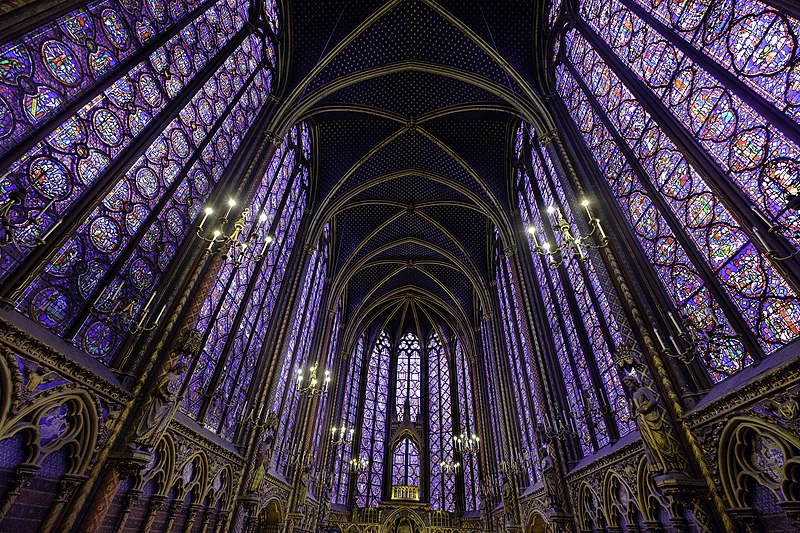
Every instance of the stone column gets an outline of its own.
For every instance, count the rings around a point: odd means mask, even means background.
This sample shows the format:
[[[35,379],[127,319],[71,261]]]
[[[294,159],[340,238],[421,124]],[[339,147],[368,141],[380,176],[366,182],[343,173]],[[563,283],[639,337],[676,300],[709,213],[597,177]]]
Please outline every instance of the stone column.
[[[1,522],[21,492],[26,488],[34,474],[41,468],[37,465],[24,463],[17,467],[9,483],[9,487],[6,492],[3,503],[0,506],[0,522]]]
[[[137,503],[143,492],[141,489],[130,489],[126,496],[121,515],[117,524],[116,531],[120,533],[124,530],[127,522],[134,507]]]
[[[152,457],[150,454],[139,452],[127,451],[122,453],[112,454],[109,458],[107,470],[101,482],[97,493],[93,499],[84,519],[82,532],[90,533],[96,533],[102,526],[119,488],[121,481],[134,473],[142,470],[150,461]]]
[[[60,517],[64,507],[71,499],[74,489],[82,482],[86,481],[86,476],[81,476],[66,474],[60,479],[56,497],[53,501],[47,517],[41,527],[41,531],[55,531],[60,528],[55,526]]]
[[[166,496],[156,494],[151,497],[149,510],[141,530],[141,533],[149,533],[158,514],[164,508],[167,499]]]

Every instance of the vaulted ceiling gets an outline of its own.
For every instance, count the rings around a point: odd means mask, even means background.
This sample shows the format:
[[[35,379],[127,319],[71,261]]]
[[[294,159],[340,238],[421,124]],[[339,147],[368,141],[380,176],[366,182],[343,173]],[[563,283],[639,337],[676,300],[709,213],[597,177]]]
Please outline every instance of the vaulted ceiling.
[[[520,117],[542,128],[550,129],[536,88],[545,45],[539,28],[544,17],[542,1],[395,0],[384,2],[369,0],[293,0],[287,3],[287,44],[284,53],[288,74],[279,82],[285,87],[281,118],[286,125],[304,118],[316,124],[316,181],[312,207],[315,233],[332,220],[335,248],[332,254],[335,294],[346,294],[351,329],[414,314],[419,322],[446,322],[454,331],[472,332],[479,305],[489,309],[489,237],[497,226],[505,243],[514,241],[515,230],[510,222],[513,128]],[[399,312],[409,300],[414,300],[416,313]]]

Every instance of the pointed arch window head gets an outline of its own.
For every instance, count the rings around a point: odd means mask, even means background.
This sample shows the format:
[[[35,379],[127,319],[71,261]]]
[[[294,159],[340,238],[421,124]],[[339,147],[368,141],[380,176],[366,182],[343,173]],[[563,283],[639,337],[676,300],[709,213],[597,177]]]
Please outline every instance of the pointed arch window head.
[[[398,346],[396,390],[396,412],[400,421],[406,416],[406,406],[408,406],[408,421],[412,422],[416,421],[420,414],[421,382],[420,341],[414,333],[408,332],[402,336]]]

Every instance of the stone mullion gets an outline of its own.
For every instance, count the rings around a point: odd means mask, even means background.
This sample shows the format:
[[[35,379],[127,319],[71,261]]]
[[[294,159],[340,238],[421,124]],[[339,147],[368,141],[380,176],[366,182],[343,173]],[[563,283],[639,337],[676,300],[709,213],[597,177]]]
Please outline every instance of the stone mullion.
[[[630,283],[625,272],[620,268],[611,246],[606,246],[599,250],[607,270],[618,291],[623,308],[627,311],[630,322],[645,348],[644,352],[648,365],[655,377],[654,382],[670,413],[670,417],[679,429],[681,440],[688,451],[688,456],[708,487],[717,517],[722,523],[725,530],[734,531],[735,527],[716,488],[713,474],[703,455],[702,447],[683,420],[686,411],[677,393],[670,370],[670,365],[665,362],[663,353],[656,348],[649,328],[644,317],[645,313],[630,287]],[[552,141],[546,148],[554,153],[554,164],[560,165],[566,177],[578,194],[585,194],[583,187],[561,141],[557,136],[553,136]]]
[[[236,336],[235,334],[239,329],[257,281],[262,267],[266,258],[266,253],[263,258],[258,259],[255,263],[245,291],[237,308],[235,317],[211,378],[208,385],[208,390],[216,390],[224,367],[230,354]],[[203,402],[198,413],[197,419],[201,424],[205,420],[213,395],[205,395]],[[297,176],[296,170],[290,181],[279,208],[277,218],[285,205],[285,199],[289,196],[290,188]],[[269,191],[271,190],[279,173],[288,150],[284,150],[281,161],[271,180]],[[253,197],[257,191],[261,174],[255,173],[250,175],[253,187]],[[250,231],[256,231],[255,227],[258,222],[258,215],[253,213],[253,226]],[[265,157],[261,166],[265,163],[267,169],[272,157]],[[236,266],[231,275],[231,280],[239,272]],[[227,294],[227,290],[220,300],[220,305]],[[244,205],[249,205],[252,200],[248,200]],[[269,199],[265,197],[265,202]]]
[[[655,188],[636,156],[626,142],[616,130],[604,110],[573,65],[567,61],[565,65],[578,84],[594,111],[598,114],[603,125],[607,129],[615,144],[640,181],[642,187],[647,193],[651,201],[664,219],[677,241],[681,245],[690,261],[704,282],[705,287],[716,301],[734,331],[743,334],[741,340],[746,352],[756,360],[764,359],[764,352],[753,339],[751,328],[743,319],[729,295],[719,288],[716,275],[684,231],[683,226],[663,199],[661,192]],[[675,309],[674,304],[669,305]]]
[[[234,35],[229,41],[184,88],[181,92],[151,123],[127,150],[105,170],[104,176],[89,188],[79,202],[81,208],[74,204],[61,219],[62,223],[53,230],[46,244],[36,247],[3,283],[3,288],[0,292],[0,298],[15,300],[29,282],[42,271],[68,238],[75,233],[85,221],[85,214],[93,209],[105,197],[135,160],[142,154],[191,99],[194,95],[250,33],[249,28],[244,28]]]
[[[788,246],[769,231],[770,227],[751,209],[752,203],[738,187],[732,184],[726,173],[688,130],[666,107],[656,96],[651,89],[634,74],[585,21],[578,19],[575,24],[587,41],[607,65],[619,78],[645,110],[649,113],[654,123],[674,144],[676,148],[703,179],[704,183],[714,192],[717,200],[727,207],[733,218],[741,223],[741,231],[746,233],[747,228],[757,227],[761,235],[771,248],[778,251],[779,255],[788,255],[796,250],[794,246]],[[796,293],[800,293],[800,260],[795,255],[784,261],[769,261]],[[752,242],[754,247],[763,248]],[[761,249],[765,254],[769,250]]]

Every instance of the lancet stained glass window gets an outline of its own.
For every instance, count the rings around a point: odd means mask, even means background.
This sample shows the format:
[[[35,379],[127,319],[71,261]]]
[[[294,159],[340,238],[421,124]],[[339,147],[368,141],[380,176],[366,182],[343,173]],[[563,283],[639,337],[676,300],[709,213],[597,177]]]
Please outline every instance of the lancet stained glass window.
[[[406,486],[419,487],[420,479],[420,459],[419,450],[416,444],[409,438],[405,436],[395,447],[393,455],[392,484],[395,486]]]
[[[518,312],[510,283],[508,258],[500,255],[498,250],[496,257],[496,275],[501,316],[513,385],[512,389],[516,406],[514,410],[519,424],[519,447],[514,446],[513,451],[519,454],[527,454],[532,457],[538,457],[538,448],[535,436],[536,425],[540,420],[539,407],[535,406],[526,361],[527,357],[522,348],[524,341],[521,336],[520,328],[525,327],[526,322],[522,314]],[[527,472],[530,484],[534,483],[538,478],[536,471],[539,461],[535,459],[527,463]],[[509,460],[507,456],[503,459]]]
[[[350,366],[347,377],[347,386],[338,427],[355,430],[358,422],[359,397],[361,385],[361,368],[364,363],[366,342],[365,335],[361,334],[350,358]],[[353,453],[357,444],[353,439],[349,445],[340,446],[340,452],[334,463],[334,480],[333,493],[334,501],[341,505],[348,505],[348,486],[349,477],[348,463],[351,459],[359,457]]]
[[[366,368],[367,375],[366,388],[363,405],[362,434],[359,449],[360,456],[368,461],[367,469],[357,475],[356,504],[360,507],[376,507],[381,498],[384,451],[384,441],[386,433],[387,410],[388,404],[389,367],[392,351],[392,343],[388,332],[383,330],[371,350]]]
[[[429,414],[430,500],[433,509],[453,512],[455,508],[455,473],[443,471],[442,463],[454,463],[453,434],[454,436],[453,421],[451,380],[447,353],[437,333],[433,331],[429,336],[426,344],[428,368]]]
[[[302,435],[296,434],[294,424],[300,397],[297,390],[298,376],[301,372],[307,377],[307,369],[316,362],[309,360],[313,333],[318,324],[318,313],[327,274],[329,246],[329,228],[327,224],[319,243],[311,255],[303,282],[301,296],[296,300],[290,333],[282,351],[283,364],[278,385],[273,396],[274,400],[272,410],[279,414],[280,421],[276,441],[278,449],[274,459],[277,465],[278,470],[282,472],[286,470],[292,452],[298,448]]]
[[[462,427],[459,432],[457,427],[455,432],[468,438],[478,438],[478,429],[475,422],[475,406],[473,394],[473,385],[468,362],[460,341],[456,339],[454,357],[456,376],[457,403],[459,414],[458,419]],[[462,454],[463,476],[465,495],[465,511],[475,511],[480,509],[480,501],[478,459],[478,453]],[[486,443],[481,444],[485,447]]]
[[[565,235],[559,227],[565,223],[572,235],[581,235],[573,210],[546,151],[539,149],[534,131],[523,124],[517,131],[518,160],[524,162],[518,171],[519,205],[522,222],[526,226],[537,286],[542,298],[551,336],[563,378],[567,400],[570,407],[569,419],[558,422],[576,428],[584,454],[589,454],[608,443],[608,429],[599,407],[608,405],[614,414],[617,435],[623,436],[634,428],[618,371],[612,359],[612,351],[625,343],[618,322],[625,319],[611,311],[607,295],[601,286],[595,264],[599,259],[593,250],[583,247],[581,251],[586,260],[575,257],[571,250],[559,253],[563,263],[556,267],[538,252],[545,246],[566,246]]]
[[[203,347],[197,362],[188,361],[191,370],[187,391],[182,403],[183,410],[227,438],[232,438],[243,407],[254,368],[261,354],[264,338],[284,276],[286,264],[292,251],[305,203],[308,175],[308,164],[299,140],[305,125],[295,127],[288,135],[283,146],[275,153],[250,204],[241,235],[242,240],[253,234],[256,249],[242,257],[233,252],[228,255],[209,295],[203,303],[196,329],[205,333]]]
[[[420,341],[414,333],[408,332],[403,335],[399,344],[399,352],[397,357],[396,384],[396,411],[401,419],[403,415],[406,402],[408,401],[410,421],[415,421],[420,413],[420,390],[421,384]]]
[[[611,191],[676,308],[695,323],[712,341],[702,360],[712,380],[719,381],[800,337],[800,301],[793,287],[797,275],[768,259],[768,247],[752,227],[771,228],[789,249],[798,250],[798,212],[787,208],[787,198],[797,190],[798,152],[796,89],[787,61],[796,54],[797,21],[758,2],[719,2],[712,11],[708,3],[690,0],[674,13],[656,2],[624,0],[594,1],[581,2],[579,30],[571,30],[564,36],[563,55],[554,69],[558,91],[605,177]],[[695,157],[698,150],[709,155],[706,159]],[[741,209],[742,202],[754,204],[751,209]]]

